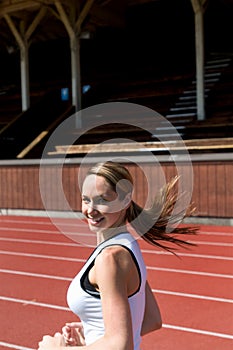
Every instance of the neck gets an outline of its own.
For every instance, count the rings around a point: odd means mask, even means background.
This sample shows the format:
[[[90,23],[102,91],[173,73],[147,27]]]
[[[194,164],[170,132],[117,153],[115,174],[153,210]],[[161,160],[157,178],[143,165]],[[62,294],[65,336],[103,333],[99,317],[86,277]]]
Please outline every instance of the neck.
[[[125,224],[119,227],[113,227],[106,229],[102,231],[97,232],[97,245],[98,245],[104,241],[113,237],[119,234],[127,231],[126,226]]]

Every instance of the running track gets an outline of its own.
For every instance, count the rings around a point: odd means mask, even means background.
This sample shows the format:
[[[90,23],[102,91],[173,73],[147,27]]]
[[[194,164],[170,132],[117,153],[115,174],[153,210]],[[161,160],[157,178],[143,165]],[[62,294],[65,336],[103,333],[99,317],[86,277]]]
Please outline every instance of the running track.
[[[233,256],[233,227],[201,226],[198,236],[188,238],[199,245],[188,250],[179,249],[179,258],[155,248],[140,240],[140,243],[148,270],[148,277],[161,309],[163,321],[163,328],[143,338],[142,350],[233,350],[233,276],[232,266]],[[22,349],[27,350],[36,349],[38,343],[44,334],[53,334],[60,329],[65,322],[75,320],[75,316],[67,309],[66,298],[66,290],[72,278],[80,268],[90,253],[91,248],[83,245],[79,245],[65,235],[60,233],[57,227],[47,217],[0,216],[0,242],[1,246],[0,269],[1,278],[0,291],[1,322],[0,333],[0,349]],[[77,232],[88,235],[87,228],[80,222],[78,226],[70,219],[59,219],[64,225],[67,232]]]

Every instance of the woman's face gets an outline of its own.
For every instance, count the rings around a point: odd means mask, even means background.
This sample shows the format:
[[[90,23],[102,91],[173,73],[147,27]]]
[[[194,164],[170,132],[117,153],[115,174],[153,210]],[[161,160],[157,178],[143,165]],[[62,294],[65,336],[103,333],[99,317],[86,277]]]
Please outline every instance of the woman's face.
[[[96,232],[101,231],[108,228],[117,227],[123,225],[125,220],[126,205],[124,205],[125,201],[124,200],[119,200],[118,194],[113,190],[108,182],[101,176],[92,174],[88,175],[84,181],[82,191],[82,212],[86,217],[88,221],[89,226],[91,230]]]

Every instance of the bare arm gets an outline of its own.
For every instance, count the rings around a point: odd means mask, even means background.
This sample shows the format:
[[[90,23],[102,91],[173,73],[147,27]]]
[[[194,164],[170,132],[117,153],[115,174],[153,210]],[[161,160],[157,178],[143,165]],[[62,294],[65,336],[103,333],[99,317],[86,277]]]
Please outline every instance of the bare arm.
[[[133,336],[131,314],[128,299],[128,282],[135,266],[128,252],[124,249],[117,247],[113,247],[104,250],[97,258],[95,271],[96,281],[101,294],[103,315],[105,328],[105,334],[101,342],[100,347],[93,347],[93,349],[124,350],[133,350]]]
[[[148,281],[146,284],[146,298],[145,311],[144,318],[142,326],[141,333],[142,336],[153,331],[161,328],[162,326],[162,321],[160,311],[156,300],[150,287]]]
[[[119,248],[104,249],[104,251],[97,257],[94,270],[94,281],[100,291],[105,329],[105,335],[90,345],[71,346],[73,350],[101,350],[105,349],[112,350],[133,350],[133,334],[130,308],[128,303],[129,283],[132,279],[131,277],[135,268],[135,265],[127,250]],[[56,335],[55,337],[45,336],[39,344],[39,350],[65,350],[68,348],[64,347],[63,336]]]

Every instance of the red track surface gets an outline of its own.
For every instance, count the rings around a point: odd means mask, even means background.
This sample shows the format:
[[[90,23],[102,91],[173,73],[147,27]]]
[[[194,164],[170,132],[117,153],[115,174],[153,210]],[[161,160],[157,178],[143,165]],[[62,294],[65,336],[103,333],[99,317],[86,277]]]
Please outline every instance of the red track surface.
[[[163,328],[143,338],[142,350],[233,350],[233,227],[201,226],[199,234],[188,239],[197,242],[197,246],[187,250],[179,249],[177,257],[155,248],[140,240],[140,243],[148,270],[148,277],[157,299],[161,310],[163,321]],[[65,322],[75,320],[75,316],[68,310],[66,302],[66,292],[68,285],[90,253],[91,248],[78,245],[66,236],[60,233],[57,228],[48,218],[31,217],[1,216],[0,237],[1,246],[0,269],[1,276],[0,295],[1,314],[0,343],[0,349],[36,349],[38,343],[44,334],[52,334],[60,330]],[[85,226],[81,223],[79,227],[70,219],[59,219],[65,224],[67,231],[87,233]]]

